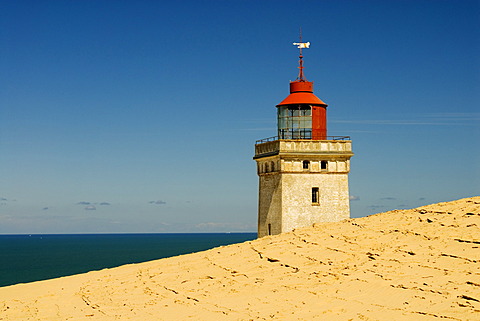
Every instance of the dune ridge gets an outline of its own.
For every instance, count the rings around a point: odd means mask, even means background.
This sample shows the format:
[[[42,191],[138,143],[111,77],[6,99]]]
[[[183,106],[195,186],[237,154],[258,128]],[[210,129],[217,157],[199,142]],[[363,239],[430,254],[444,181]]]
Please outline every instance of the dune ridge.
[[[98,271],[67,277],[0,288],[0,320],[273,320],[480,320],[480,196],[450,202],[440,203],[409,210],[397,210],[339,222],[319,224],[287,233],[186,255]]]

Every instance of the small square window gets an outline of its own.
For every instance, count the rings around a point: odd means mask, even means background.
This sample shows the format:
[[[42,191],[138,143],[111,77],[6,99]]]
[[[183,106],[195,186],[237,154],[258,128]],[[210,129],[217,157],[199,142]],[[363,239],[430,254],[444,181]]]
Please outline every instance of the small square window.
[[[326,161],[321,161],[321,170],[327,170],[327,168],[328,162]]]
[[[303,161],[303,169],[309,169],[310,162],[308,161]]]

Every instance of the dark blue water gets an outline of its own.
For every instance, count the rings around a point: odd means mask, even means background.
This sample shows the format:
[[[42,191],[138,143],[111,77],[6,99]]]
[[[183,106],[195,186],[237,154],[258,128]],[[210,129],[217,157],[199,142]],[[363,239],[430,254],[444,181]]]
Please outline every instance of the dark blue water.
[[[255,239],[257,233],[198,233],[196,234],[95,234],[65,235],[0,235],[0,286],[36,281],[81,273],[133,263],[137,263],[157,259],[200,251],[223,245],[233,244]]]

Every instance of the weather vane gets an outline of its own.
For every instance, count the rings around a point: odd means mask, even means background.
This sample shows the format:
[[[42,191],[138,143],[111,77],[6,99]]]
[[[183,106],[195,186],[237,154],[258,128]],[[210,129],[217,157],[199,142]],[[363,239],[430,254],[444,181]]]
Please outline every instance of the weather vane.
[[[311,47],[310,46],[310,42],[302,42],[302,30],[300,29],[299,43],[295,42],[292,44],[296,46],[300,49],[299,62],[299,76],[298,74],[297,80],[302,81],[306,81],[306,78],[304,77],[303,68],[304,70],[303,63],[303,54],[302,49]]]

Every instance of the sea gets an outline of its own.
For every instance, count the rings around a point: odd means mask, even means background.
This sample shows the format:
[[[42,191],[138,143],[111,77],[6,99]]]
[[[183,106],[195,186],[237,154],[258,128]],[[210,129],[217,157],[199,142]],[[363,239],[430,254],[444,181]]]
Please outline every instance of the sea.
[[[239,243],[255,239],[258,235],[254,233],[176,233],[167,234],[68,234],[0,235],[0,286],[5,286],[60,277],[120,266],[126,264],[137,263],[201,251],[224,245]]]

